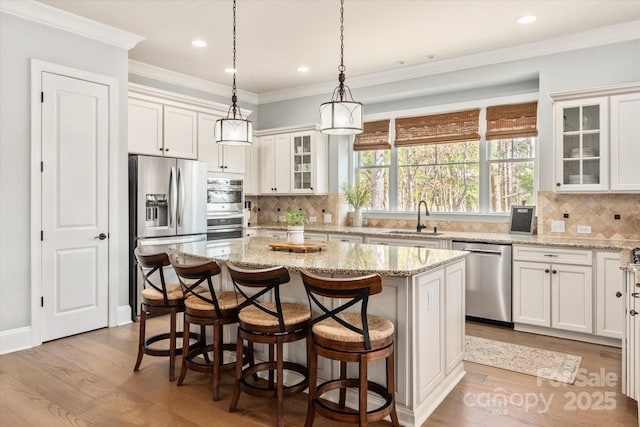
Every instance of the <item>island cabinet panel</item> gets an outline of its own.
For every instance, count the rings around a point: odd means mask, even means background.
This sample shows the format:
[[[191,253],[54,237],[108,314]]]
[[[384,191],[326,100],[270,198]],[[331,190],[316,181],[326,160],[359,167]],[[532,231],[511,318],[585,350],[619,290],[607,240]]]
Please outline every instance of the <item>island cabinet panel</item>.
[[[444,303],[443,292],[445,284],[445,275],[442,269],[429,274],[417,276],[414,283],[415,337],[416,342],[414,347],[415,351],[414,357],[415,369],[414,383],[416,400],[417,404],[427,399],[429,395],[444,379],[445,373],[443,345],[444,341],[443,333],[444,311]]]
[[[446,346],[445,350],[446,360],[446,373],[449,373],[462,362],[464,354],[465,336],[465,263],[458,263],[445,269],[446,278],[445,299],[445,334]]]

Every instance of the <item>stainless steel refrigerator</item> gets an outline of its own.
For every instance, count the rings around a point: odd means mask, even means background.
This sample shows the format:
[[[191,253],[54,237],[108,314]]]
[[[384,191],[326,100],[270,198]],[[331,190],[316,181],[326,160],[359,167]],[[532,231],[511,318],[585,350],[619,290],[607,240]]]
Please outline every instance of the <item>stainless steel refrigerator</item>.
[[[166,250],[167,245],[171,244],[206,240],[207,222],[207,164],[199,161],[173,158],[133,155],[129,159],[129,213],[130,301],[134,321],[139,313],[139,297],[142,286],[142,279],[133,254],[134,250],[137,246],[157,245],[159,250]],[[172,272],[169,268],[167,280],[172,280]]]

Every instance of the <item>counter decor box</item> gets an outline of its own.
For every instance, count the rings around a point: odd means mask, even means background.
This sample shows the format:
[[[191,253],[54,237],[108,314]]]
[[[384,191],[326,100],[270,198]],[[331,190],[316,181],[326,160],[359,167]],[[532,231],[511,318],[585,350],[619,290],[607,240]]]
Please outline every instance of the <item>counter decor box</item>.
[[[509,226],[509,233],[520,234],[534,234],[535,228],[535,206],[512,206],[511,208]]]

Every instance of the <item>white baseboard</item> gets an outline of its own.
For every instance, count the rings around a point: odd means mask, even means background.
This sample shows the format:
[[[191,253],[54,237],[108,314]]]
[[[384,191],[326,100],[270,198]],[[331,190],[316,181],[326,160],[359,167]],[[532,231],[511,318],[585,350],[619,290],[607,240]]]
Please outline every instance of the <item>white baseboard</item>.
[[[18,351],[28,349],[32,347],[32,328],[28,326],[0,332],[0,355]]]
[[[132,323],[132,319],[131,318],[132,316],[131,307],[128,305],[117,306],[117,318],[116,320],[117,324],[113,326],[120,326]]]
[[[532,333],[585,342],[602,345],[620,348],[622,347],[622,340],[620,339],[600,336],[589,334],[544,327],[519,323],[514,323],[514,330],[523,332]]]

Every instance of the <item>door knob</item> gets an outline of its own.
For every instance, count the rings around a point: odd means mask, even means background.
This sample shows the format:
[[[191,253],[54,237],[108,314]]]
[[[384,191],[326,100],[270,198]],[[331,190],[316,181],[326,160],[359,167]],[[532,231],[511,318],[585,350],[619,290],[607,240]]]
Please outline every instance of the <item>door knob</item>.
[[[617,298],[620,298],[622,295],[623,294],[619,291],[617,291],[615,295],[616,295]]]
[[[105,240],[107,238],[106,234],[102,233],[98,234],[100,235],[94,237],[94,239]]]

